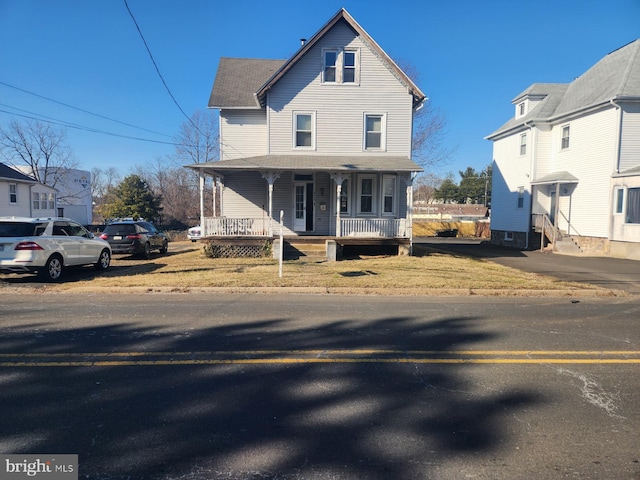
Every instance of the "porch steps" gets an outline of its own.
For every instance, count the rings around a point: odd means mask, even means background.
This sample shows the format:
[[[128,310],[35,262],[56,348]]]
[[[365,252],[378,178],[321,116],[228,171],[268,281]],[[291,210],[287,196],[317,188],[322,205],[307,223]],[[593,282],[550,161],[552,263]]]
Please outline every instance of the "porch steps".
[[[324,241],[320,242],[303,242],[289,241],[285,240],[284,245],[284,258],[287,260],[301,260],[309,262],[318,262],[327,260],[326,245]]]

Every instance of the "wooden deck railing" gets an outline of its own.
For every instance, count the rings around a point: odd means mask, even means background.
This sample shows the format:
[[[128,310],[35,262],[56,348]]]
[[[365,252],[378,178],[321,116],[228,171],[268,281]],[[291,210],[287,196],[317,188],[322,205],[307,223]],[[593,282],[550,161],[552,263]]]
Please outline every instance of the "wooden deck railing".
[[[203,237],[216,236],[269,236],[269,218],[241,218],[207,217],[204,222],[202,235]]]

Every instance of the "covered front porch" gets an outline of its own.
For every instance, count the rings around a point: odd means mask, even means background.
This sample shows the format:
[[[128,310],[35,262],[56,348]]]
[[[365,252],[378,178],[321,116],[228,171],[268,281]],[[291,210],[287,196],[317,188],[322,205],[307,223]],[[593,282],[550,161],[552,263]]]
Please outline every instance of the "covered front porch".
[[[264,156],[189,165],[200,175],[200,207],[203,238],[238,237],[274,238],[282,234],[288,237],[322,236],[337,239],[411,239],[412,229],[413,178],[421,168],[406,157],[376,156],[333,157],[318,156],[268,155]],[[204,187],[207,176],[213,179],[214,199],[213,211],[218,214],[210,218],[204,215]]]

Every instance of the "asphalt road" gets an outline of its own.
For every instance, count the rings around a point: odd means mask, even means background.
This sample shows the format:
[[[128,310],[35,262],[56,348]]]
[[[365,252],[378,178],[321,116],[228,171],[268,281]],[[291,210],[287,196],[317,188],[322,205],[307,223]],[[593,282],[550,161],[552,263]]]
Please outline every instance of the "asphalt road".
[[[220,295],[194,294],[86,295],[79,299],[72,294],[28,296],[0,292],[0,386],[0,451],[7,453],[77,453],[81,479],[346,479],[480,479],[640,479],[640,382],[640,300],[636,297],[608,299],[423,298],[304,295]]]

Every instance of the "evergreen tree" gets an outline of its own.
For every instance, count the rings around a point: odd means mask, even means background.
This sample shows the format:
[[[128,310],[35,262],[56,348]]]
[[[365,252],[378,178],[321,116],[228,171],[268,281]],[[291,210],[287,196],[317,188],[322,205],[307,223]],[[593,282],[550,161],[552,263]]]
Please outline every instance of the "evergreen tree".
[[[99,208],[99,212],[105,219],[124,218],[144,219],[150,221],[158,222],[162,209],[160,206],[161,202],[161,197],[154,194],[146,182],[137,175],[129,175],[118,185],[108,192],[106,202]]]

